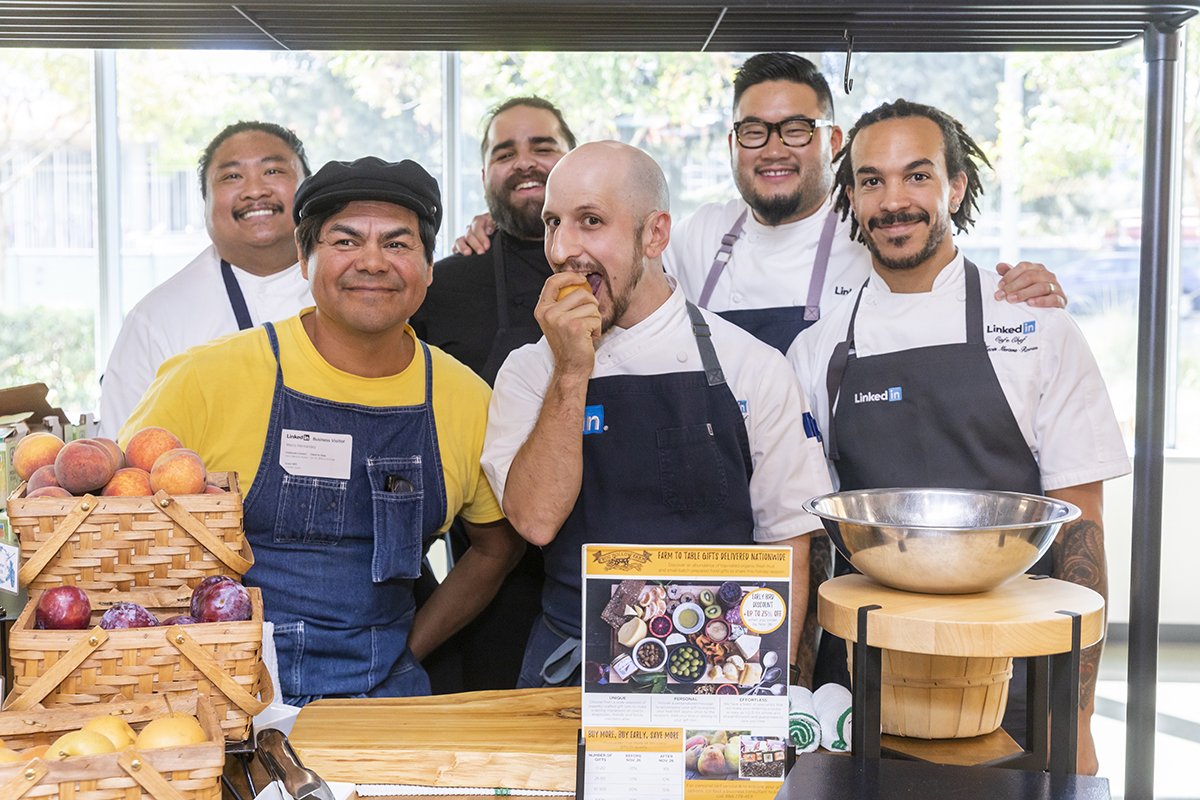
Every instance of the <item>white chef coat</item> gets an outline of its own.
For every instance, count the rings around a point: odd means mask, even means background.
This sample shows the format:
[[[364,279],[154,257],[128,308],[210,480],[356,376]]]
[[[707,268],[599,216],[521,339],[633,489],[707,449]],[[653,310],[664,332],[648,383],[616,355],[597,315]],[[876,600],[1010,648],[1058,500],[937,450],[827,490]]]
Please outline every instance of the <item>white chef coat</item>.
[[[833,204],[832,197],[814,213],[801,220],[776,226],[763,225],[748,212],[741,238],[733,245],[731,256],[706,307],[715,311],[754,309],[806,305],[809,285],[820,234]],[[739,197],[729,202],[706,204],[674,227],[663,263],[667,272],[677,278],[687,299],[698,302],[723,236],[727,234],[748,205]],[[850,221],[848,217],[837,222],[820,302],[822,315],[860,287],[871,271],[871,257],[865,246],[849,238]]]
[[[113,439],[154,379],[160,364],[188,348],[237,331],[238,325],[221,275],[219,255],[211,244],[191,262],[140,300],[125,318],[104,372],[100,405],[100,436]],[[312,305],[311,293],[298,264],[268,276],[259,276],[233,266],[233,272],[243,293],[251,320],[256,326],[266,321],[279,321],[296,315],[304,308]]]
[[[711,329],[712,342],[732,393],[743,409],[753,466],[749,489],[754,515],[754,539],[760,542],[779,541],[820,529],[820,522],[801,508],[806,499],[832,490],[818,439],[806,437],[802,417],[808,411],[801,389],[780,353],[712,313],[702,312]],[[503,493],[511,463],[535,426],[554,366],[552,351],[545,338],[512,352],[499,371],[492,397],[481,463],[497,498],[503,502]],[[703,370],[682,292],[672,279],[674,290],[668,300],[646,319],[629,329],[613,328],[599,342],[592,379],[618,375],[650,375]]]
[[[983,304],[984,339],[993,368],[1018,425],[1039,466],[1044,491],[1114,478],[1131,472],[1131,466],[1106,386],[1082,332],[1065,309],[1039,308],[993,299],[1000,277],[980,270]],[[936,277],[932,291],[925,293],[893,293],[881,277],[872,270],[855,323],[855,347],[858,358],[910,349],[966,342],[964,257],[961,251]],[[804,388],[821,432],[827,433],[831,422],[825,374],[834,349],[845,338],[855,303],[842,303],[797,337],[787,355]]]

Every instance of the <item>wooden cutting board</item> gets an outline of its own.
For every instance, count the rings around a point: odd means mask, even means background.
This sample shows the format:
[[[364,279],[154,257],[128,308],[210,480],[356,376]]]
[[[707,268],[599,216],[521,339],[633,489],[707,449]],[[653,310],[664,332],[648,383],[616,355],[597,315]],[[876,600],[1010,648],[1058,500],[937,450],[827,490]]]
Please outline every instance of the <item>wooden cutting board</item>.
[[[304,764],[327,780],[360,783],[407,783],[419,785],[574,790],[576,778],[576,749],[580,719],[581,689],[575,688],[478,692],[417,698],[331,699],[317,701],[303,707],[288,738]]]

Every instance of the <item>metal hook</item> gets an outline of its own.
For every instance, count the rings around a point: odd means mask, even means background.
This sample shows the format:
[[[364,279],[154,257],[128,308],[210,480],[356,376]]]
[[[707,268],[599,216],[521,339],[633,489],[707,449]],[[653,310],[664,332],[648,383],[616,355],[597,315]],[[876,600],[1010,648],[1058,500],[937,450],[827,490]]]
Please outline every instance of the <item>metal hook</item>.
[[[847,46],[844,77],[844,90],[847,95],[850,94],[854,84],[854,80],[850,76],[850,71],[851,59],[853,48],[854,37],[848,33],[848,30],[844,30],[844,38],[847,42]]]

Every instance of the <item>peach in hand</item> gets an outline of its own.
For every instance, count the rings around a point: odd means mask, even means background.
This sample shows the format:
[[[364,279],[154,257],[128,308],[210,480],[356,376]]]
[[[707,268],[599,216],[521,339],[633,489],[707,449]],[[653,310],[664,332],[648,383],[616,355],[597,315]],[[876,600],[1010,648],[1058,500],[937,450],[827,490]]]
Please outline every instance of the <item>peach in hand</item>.
[[[77,440],[64,445],[57,455],[54,466],[57,479],[60,486],[73,494],[81,494],[102,488],[112,478],[115,471],[111,455],[104,446],[91,444],[85,440]]]
[[[172,495],[205,493],[207,472],[202,460],[194,451],[184,448],[178,448],[163,453],[155,462],[150,472],[150,486],[153,493],[162,490]]]
[[[27,480],[41,467],[54,464],[59,451],[65,446],[62,440],[52,434],[43,432],[36,432],[26,436],[18,443],[13,455],[13,465],[18,476],[22,480]]]
[[[133,434],[125,449],[125,459],[128,466],[143,469],[150,472],[156,460],[165,452],[183,447],[180,441],[175,435],[163,428],[155,426],[151,426],[140,430]]]

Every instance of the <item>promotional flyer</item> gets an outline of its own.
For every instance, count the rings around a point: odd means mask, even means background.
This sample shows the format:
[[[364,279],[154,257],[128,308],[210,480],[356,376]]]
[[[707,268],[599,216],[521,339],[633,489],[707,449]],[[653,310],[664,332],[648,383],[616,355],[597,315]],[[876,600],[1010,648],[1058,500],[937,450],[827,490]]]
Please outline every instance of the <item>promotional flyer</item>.
[[[788,685],[791,552],[789,547],[644,547],[589,545],[583,548],[583,717],[586,744],[585,795],[591,800],[637,796],[641,800],[690,800],[694,798],[773,798],[783,781],[788,725]]]

